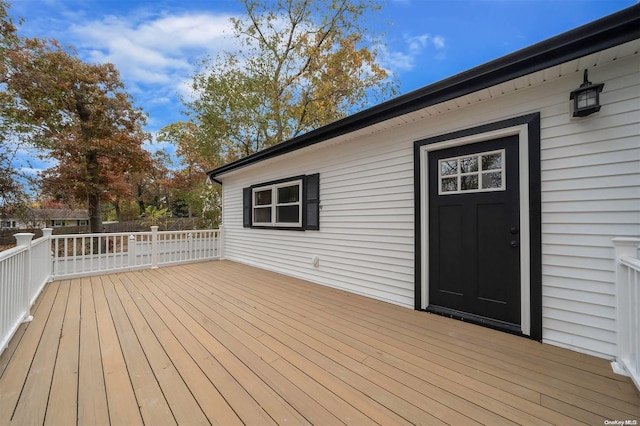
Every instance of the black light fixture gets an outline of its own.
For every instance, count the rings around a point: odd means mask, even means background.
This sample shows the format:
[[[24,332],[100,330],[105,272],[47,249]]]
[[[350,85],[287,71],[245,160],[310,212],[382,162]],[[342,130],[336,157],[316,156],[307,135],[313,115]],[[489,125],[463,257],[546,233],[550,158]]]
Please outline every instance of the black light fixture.
[[[600,110],[601,106],[599,102],[599,94],[602,90],[605,83],[593,84],[588,80],[588,70],[584,69],[584,80],[580,87],[570,93],[570,99],[573,100],[573,117],[585,117]]]

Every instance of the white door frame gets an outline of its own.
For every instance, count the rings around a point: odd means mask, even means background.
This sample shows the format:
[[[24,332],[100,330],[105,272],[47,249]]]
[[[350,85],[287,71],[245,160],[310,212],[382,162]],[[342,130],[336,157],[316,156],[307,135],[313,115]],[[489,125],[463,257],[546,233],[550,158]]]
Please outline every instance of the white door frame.
[[[424,145],[420,147],[420,167],[421,203],[420,207],[421,221],[421,260],[421,309],[426,309],[429,305],[429,211],[428,158],[429,152],[448,148],[477,143],[509,136],[517,135],[519,143],[519,166],[520,228],[520,263],[521,285],[521,333],[530,336],[531,320],[530,271],[531,267],[530,251],[531,247],[530,235],[529,204],[529,125],[523,124],[451,139]]]

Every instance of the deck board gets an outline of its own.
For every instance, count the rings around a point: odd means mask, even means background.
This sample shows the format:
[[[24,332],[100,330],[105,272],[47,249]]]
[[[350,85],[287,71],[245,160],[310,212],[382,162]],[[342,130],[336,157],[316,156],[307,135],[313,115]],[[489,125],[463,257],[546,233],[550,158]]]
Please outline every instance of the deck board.
[[[467,423],[474,419],[486,424],[507,423],[507,418],[516,423],[530,423],[536,419],[518,410],[514,411],[501,401],[505,398],[509,399],[510,395],[501,395],[500,399],[486,397],[479,393],[475,398],[480,400],[480,404],[473,404],[462,396],[474,393],[467,388],[473,384],[466,380],[462,384],[457,384],[451,380],[451,370],[434,365],[420,369],[418,378],[395,367],[404,360],[407,352],[398,349],[399,342],[378,332],[371,332],[363,327],[357,328],[358,319],[352,319],[352,323],[345,327],[343,323],[334,320],[331,315],[326,316],[320,311],[314,314],[322,317],[322,324],[317,324],[317,319],[311,318],[312,306],[289,306],[281,299],[277,299],[282,316],[291,315],[297,312],[298,316],[291,320],[297,324],[307,324],[306,333],[313,326],[323,331],[323,335],[332,335],[334,339],[330,346],[342,353],[346,352],[343,348],[359,348],[359,355],[353,359],[372,369],[366,371],[366,375],[370,380],[375,378],[388,389],[415,405],[428,404],[431,412],[439,421],[450,421],[456,424]],[[400,356],[392,356],[385,360],[376,359],[381,345],[389,355],[400,352]],[[495,393],[494,389],[485,387],[476,391]],[[254,302],[260,304],[264,297],[257,297]],[[521,407],[525,401],[511,401]],[[238,289],[230,288],[231,292],[237,293]],[[355,371],[360,370],[346,362]],[[328,307],[322,306],[322,312]],[[418,363],[422,363],[423,359],[418,359]],[[270,331],[270,336],[276,332]],[[197,282],[196,277],[191,278]]]
[[[34,321],[22,325],[0,358],[0,425],[9,424],[185,424],[355,424],[604,424],[604,419],[640,420],[640,396],[629,379],[613,374],[607,361],[458,321],[408,309],[228,261],[217,261],[54,282],[49,284],[34,306]]]
[[[115,286],[119,285],[115,276],[110,276],[109,280],[103,281],[103,289],[110,308],[113,321],[119,340],[123,356],[128,369],[131,382],[137,404],[140,408],[140,414],[145,424],[156,424],[163,425],[176,424],[173,414],[156,379],[145,354],[134,330],[115,290]],[[133,418],[130,424],[135,424]]]
[[[73,285],[69,284],[62,286],[68,288],[66,304],[58,351],[55,361],[55,367],[46,412],[46,423],[52,425],[73,424],[77,417],[78,379],[79,346],[80,310],[80,287],[77,283]],[[64,295],[60,291],[58,295]]]
[[[78,387],[78,401],[77,418],[79,424],[102,424],[109,423],[109,415],[100,345],[101,345],[98,333],[94,297],[94,291],[99,291],[99,285],[93,285],[90,278],[81,278],[81,314],[79,342]]]
[[[142,419],[133,388],[126,362],[120,343],[104,288],[106,283],[110,281],[110,276],[100,277],[101,284],[94,287],[93,295],[96,312],[97,328],[100,340],[100,348],[102,360],[102,366],[105,384],[105,390],[109,404],[109,419],[113,424],[140,423]]]
[[[38,311],[38,315],[34,317],[32,321],[26,325],[24,333],[20,342],[14,351],[8,355],[11,357],[6,361],[7,365],[0,381],[0,424],[5,423],[14,416],[17,404],[31,368],[32,362],[45,327],[58,289],[59,283],[53,283],[48,286],[46,291],[41,295],[41,307]],[[3,352],[2,357],[6,356]],[[42,386],[46,386],[45,382]]]
[[[150,292],[141,292],[134,281],[138,281],[135,276],[132,281],[127,281],[133,285],[127,287],[131,297],[135,302],[151,328],[155,331],[155,335],[167,356],[173,363],[176,371],[181,377],[188,389],[182,389],[182,392],[191,392],[195,401],[207,419],[211,419],[220,424],[240,424],[239,419],[213,385],[202,372],[187,350],[179,343],[186,337],[187,331],[176,335],[168,327],[161,317],[162,306]],[[191,420],[187,424],[193,424],[197,422],[206,423],[205,418]],[[192,406],[187,408],[193,410],[197,408]]]
[[[58,348],[68,296],[68,286],[61,285],[58,289],[50,314],[31,364],[29,372],[21,391],[14,417],[20,424],[42,424],[46,413],[47,401],[55,367]],[[48,386],[41,386],[42,382]]]

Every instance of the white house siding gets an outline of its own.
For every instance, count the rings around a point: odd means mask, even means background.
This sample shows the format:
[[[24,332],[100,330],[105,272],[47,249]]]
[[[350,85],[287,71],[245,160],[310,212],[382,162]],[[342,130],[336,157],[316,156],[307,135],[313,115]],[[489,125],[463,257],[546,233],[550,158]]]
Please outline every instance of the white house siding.
[[[330,141],[232,172],[224,176],[224,222],[226,234],[225,257],[409,307],[414,305],[414,232],[413,141],[535,112],[541,113],[543,325],[543,341],[607,358],[613,357],[615,341],[615,294],[612,237],[640,235],[640,62],[637,54],[590,68],[590,81],[605,83],[600,112],[585,119],[571,119],[569,111],[569,92],[580,85],[585,62],[574,69],[558,67],[529,78],[532,87],[502,95],[503,90],[514,89],[509,82],[467,97],[483,102],[468,105],[466,101],[453,101],[393,120],[394,128],[376,125],[377,132],[344,142]],[[284,177],[320,172],[321,230],[304,232],[242,229],[242,187]],[[312,267],[312,258],[317,255],[321,261],[318,268]]]
[[[382,136],[337,145],[313,147],[252,166],[249,174],[241,170],[224,179],[224,195],[225,257],[357,293],[409,307],[413,306],[414,275],[413,270],[413,158],[412,145],[408,142],[398,147]],[[242,188],[261,182],[320,172],[321,231],[258,230],[242,228]],[[319,264],[317,268],[312,265],[313,256],[319,256]]]
[[[598,114],[582,120],[567,121],[561,108],[551,106],[546,109],[542,123],[542,158],[543,337],[545,341],[605,357],[613,356],[615,349],[615,315],[614,255],[611,239],[617,236],[640,236],[640,61],[637,55],[590,70],[590,81],[605,83],[602,99],[603,106]]]

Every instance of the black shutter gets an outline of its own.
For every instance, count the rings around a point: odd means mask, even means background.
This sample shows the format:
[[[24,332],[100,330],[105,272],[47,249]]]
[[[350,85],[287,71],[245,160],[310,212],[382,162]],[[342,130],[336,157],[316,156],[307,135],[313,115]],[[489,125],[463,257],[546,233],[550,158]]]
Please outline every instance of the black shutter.
[[[251,204],[252,198],[252,192],[251,188],[243,188],[243,227],[248,228],[246,227],[251,227],[251,212],[252,208]]]
[[[304,226],[306,230],[320,230],[319,220],[320,206],[320,201],[319,197],[320,193],[319,188],[319,174],[314,174],[305,176],[305,221]]]

